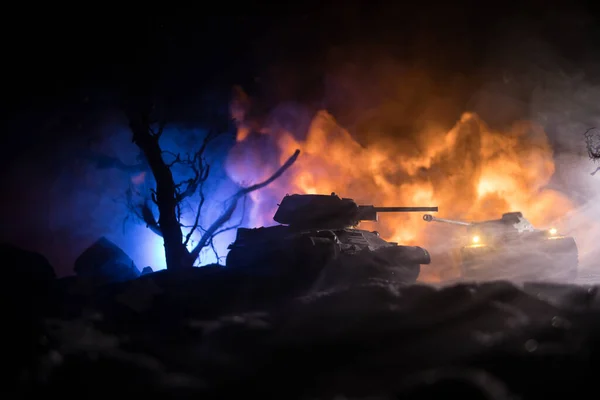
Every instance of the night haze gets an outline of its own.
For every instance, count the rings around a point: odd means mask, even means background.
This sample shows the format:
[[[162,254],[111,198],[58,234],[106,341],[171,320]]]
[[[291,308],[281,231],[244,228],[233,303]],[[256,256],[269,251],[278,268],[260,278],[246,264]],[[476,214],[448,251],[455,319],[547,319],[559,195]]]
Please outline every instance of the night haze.
[[[578,1],[402,2],[352,0],[296,3],[210,3],[178,8],[169,4],[126,6],[29,6],[6,13],[1,29],[4,76],[0,160],[0,257],[2,265],[2,295],[8,299],[8,313],[3,313],[7,372],[0,389],[9,399],[42,397],[108,399],[125,393],[136,398],[386,399],[483,398],[499,400],[565,398],[597,389],[600,327],[600,106],[600,5]]]
[[[161,240],[133,218],[127,219],[124,194],[133,176],[115,168],[99,169],[89,155],[90,150],[134,164],[139,151],[133,143],[121,108],[127,96],[154,93],[168,106],[170,121],[167,135],[173,149],[190,148],[205,131],[207,110],[217,110],[225,116],[234,84],[241,87],[253,97],[253,111],[265,125],[265,116],[286,121],[300,137],[316,111],[325,109],[362,144],[398,137],[409,140],[432,124],[449,131],[464,112],[475,112],[491,129],[508,130],[515,121],[530,120],[542,125],[554,150],[555,183],[567,198],[579,204],[597,192],[567,176],[574,157],[586,153],[579,133],[596,122],[591,106],[580,101],[598,96],[596,62],[592,45],[597,34],[588,7],[566,2],[547,10],[534,2],[522,9],[505,6],[492,9],[465,3],[464,7],[433,3],[428,14],[414,5],[398,7],[353,2],[301,9],[263,6],[272,14],[260,14],[261,7],[233,16],[203,16],[177,11],[165,17],[130,18],[124,15],[95,21],[71,18],[48,20],[33,18],[28,25],[41,33],[27,42],[28,52],[21,53],[22,44],[8,43],[9,65],[5,123],[9,124],[3,136],[3,186],[10,195],[4,197],[2,239],[45,254],[61,275],[69,274],[76,256],[100,236],[106,236],[123,248],[141,269],[148,264],[157,269],[165,268]],[[238,184],[221,166],[235,145],[234,133],[222,136],[210,151],[213,167],[210,192],[211,210],[217,210]],[[244,224],[269,221],[271,209],[284,193],[277,192],[267,199],[272,205],[258,221],[245,218]],[[235,232],[227,232],[218,238],[219,253],[224,254]],[[279,153],[265,151],[260,158],[279,158]],[[244,178],[252,180],[262,173],[248,172]],[[35,72],[24,74],[25,65],[35,66]],[[304,113],[302,117],[288,117],[289,112]],[[207,253],[203,263],[216,261]],[[241,166],[247,172],[256,166]]]

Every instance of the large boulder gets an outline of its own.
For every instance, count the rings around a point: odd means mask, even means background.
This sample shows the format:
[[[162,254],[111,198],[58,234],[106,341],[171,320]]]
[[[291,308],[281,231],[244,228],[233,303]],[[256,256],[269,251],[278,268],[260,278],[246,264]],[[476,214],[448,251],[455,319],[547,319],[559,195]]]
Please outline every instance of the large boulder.
[[[96,282],[101,284],[108,283],[122,282],[134,279],[140,276],[140,272],[131,258],[119,247],[115,244],[103,236],[89,247],[75,260],[74,271],[78,276],[92,279]]]
[[[18,314],[19,318],[23,316],[35,318],[44,313],[49,305],[48,301],[56,276],[53,268],[45,257],[38,253],[22,249],[9,244],[0,244],[0,261],[2,265],[2,296],[12,304],[11,310]]]
[[[0,258],[2,265],[3,282],[10,282],[5,289],[11,292],[20,293],[24,290],[34,292],[47,287],[53,282],[56,276],[53,268],[44,256],[35,252],[25,250],[9,244],[4,243],[0,245]]]
[[[3,362],[10,366],[4,377],[9,386],[3,384],[3,390],[11,391],[11,385],[16,384],[22,371],[38,353],[41,334],[41,319],[47,315],[52,305],[52,290],[55,279],[55,274],[54,270],[46,258],[41,254],[25,250],[9,244],[0,244],[0,261],[2,265],[2,284],[1,295],[5,306],[2,313],[3,327],[3,335],[5,346],[3,353]]]
[[[142,275],[150,274],[154,272],[152,268],[153,267],[147,266],[146,267],[145,266],[141,272],[141,276]]]

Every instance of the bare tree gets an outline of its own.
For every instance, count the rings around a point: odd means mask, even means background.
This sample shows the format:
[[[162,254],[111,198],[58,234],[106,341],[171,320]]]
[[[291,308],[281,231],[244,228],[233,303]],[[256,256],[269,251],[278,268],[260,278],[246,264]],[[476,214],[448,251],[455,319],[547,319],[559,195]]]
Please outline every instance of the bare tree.
[[[588,156],[595,162],[600,161],[600,133],[594,128],[589,128],[584,134]],[[599,170],[600,172],[600,167],[597,167],[596,170],[591,173],[591,175],[595,175]]]
[[[238,206],[239,200],[244,200],[249,193],[265,187],[277,179],[289,168],[293,165],[300,153],[299,149],[267,179],[259,183],[239,189],[227,202],[223,212],[207,229],[200,228],[200,222],[206,200],[204,186],[209,177],[210,167],[205,158],[209,144],[220,134],[217,129],[210,129],[194,154],[183,155],[170,153],[162,149],[159,142],[165,127],[164,120],[152,120],[152,111],[128,112],[129,125],[132,135],[132,140],[141,150],[144,160],[155,181],[155,188],[150,190],[150,195],[134,206],[134,212],[152,231],[163,238],[167,268],[174,270],[191,268],[199,257],[202,250],[207,247],[213,247],[213,241],[215,236],[236,226],[223,227],[232,217]],[[199,202],[196,208],[192,226],[183,226],[182,221],[182,206],[185,200],[197,194],[199,195]],[[181,182],[175,182],[172,170],[176,166],[186,166],[191,172],[191,177]],[[201,229],[201,237],[190,251],[187,247],[194,233]],[[155,216],[150,202],[154,203],[158,211],[158,218]],[[189,228],[188,232],[184,235],[182,228]],[[170,157],[171,161],[167,162],[165,157]]]

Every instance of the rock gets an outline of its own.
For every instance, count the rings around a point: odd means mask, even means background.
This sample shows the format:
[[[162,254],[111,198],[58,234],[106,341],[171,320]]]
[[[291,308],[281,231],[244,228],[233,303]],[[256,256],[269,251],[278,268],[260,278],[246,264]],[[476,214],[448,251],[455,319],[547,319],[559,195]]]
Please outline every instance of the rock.
[[[141,280],[142,279],[131,282],[133,283],[123,292],[116,297],[116,300],[137,312],[140,313],[146,310],[150,307],[155,296],[162,293],[162,290],[155,284],[153,280],[149,279]]]
[[[538,298],[546,301],[560,308],[580,311],[584,311],[590,309],[594,309],[598,310],[600,307],[600,302],[598,298],[598,287],[591,286],[551,283],[528,282],[523,285],[523,290]]]
[[[0,260],[2,260],[2,279],[3,283],[2,294],[19,313],[18,318],[34,318],[42,313],[48,306],[48,300],[56,278],[54,270],[46,258],[41,254],[29,251],[7,244],[0,244]]]
[[[141,275],[144,275],[149,274],[154,272],[152,268],[150,266],[146,266],[146,268],[145,266],[141,272]]]
[[[7,244],[0,244],[0,260],[2,260],[2,293],[4,310],[2,314],[4,343],[6,344],[2,360],[11,367],[4,377],[7,383],[15,384],[23,370],[35,356],[38,351],[41,328],[40,319],[50,311],[52,303],[52,291],[56,273],[45,257],[38,253],[29,251]],[[9,384],[8,388],[3,385],[3,389],[12,389]]]
[[[94,278],[94,282],[102,284],[107,283],[122,282],[134,279],[140,276],[140,273],[133,261],[124,251],[115,244],[103,236],[83,252],[75,261],[74,271],[78,276]]]
[[[305,290],[300,297],[279,296],[290,292],[284,287],[268,287],[280,282],[215,265],[181,271],[159,271],[128,281],[90,287],[82,281],[80,287],[65,284],[76,292],[63,298],[62,311],[44,326],[45,343],[49,349],[46,357],[37,357],[37,364],[22,356],[34,367],[22,388],[39,387],[42,393],[71,397],[81,394],[95,399],[115,395],[124,388],[141,397],[182,398],[235,398],[239,397],[332,399],[399,398],[419,399],[453,395],[464,398],[542,398],[567,397],[573,389],[593,391],[597,371],[593,363],[600,353],[600,324],[591,321],[597,320],[597,288],[583,288],[575,285],[525,284],[526,288],[504,281],[436,287],[398,282],[368,264],[355,274],[339,275],[330,270],[332,280],[325,290]],[[41,368],[43,377],[35,375]]]
[[[22,288],[18,288],[14,285],[25,285],[33,291],[44,287],[48,287],[54,280],[56,276],[53,268],[45,257],[38,253],[25,250],[9,244],[0,244],[0,257],[3,265],[2,272],[4,280],[10,279],[11,285],[4,289],[14,290],[22,290]]]

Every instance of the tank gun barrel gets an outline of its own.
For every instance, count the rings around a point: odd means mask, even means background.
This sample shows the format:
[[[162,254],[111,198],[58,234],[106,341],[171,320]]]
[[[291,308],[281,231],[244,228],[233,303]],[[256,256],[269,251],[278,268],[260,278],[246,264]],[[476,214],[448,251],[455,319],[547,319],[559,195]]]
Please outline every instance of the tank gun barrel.
[[[414,212],[438,212],[438,206],[432,207],[377,207],[370,205],[360,205],[359,208],[359,219],[363,221],[378,221],[378,213]]]
[[[368,207],[372,207],[375,212],[438,212],[438,207],[381,207],[365,206]]]
[[[468,222],[467,222],[448,219],[440,218],[435,217],[429,214],[425,214],[422,219],[426,221],[427,222],[439,222],[457,225],[464,226],[470,226],[473,224]]]

